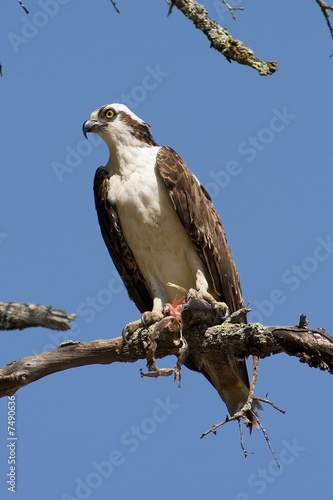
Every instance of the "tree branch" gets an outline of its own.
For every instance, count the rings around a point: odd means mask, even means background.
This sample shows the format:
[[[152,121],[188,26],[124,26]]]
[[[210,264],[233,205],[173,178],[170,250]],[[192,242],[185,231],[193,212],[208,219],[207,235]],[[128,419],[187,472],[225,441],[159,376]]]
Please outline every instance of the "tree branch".
[[[29,11],[28,10],[24,5],[21,0],[17,0],[20,5],[27,15],[28,13],[29,15]]]
[[[333,27],[330,18],[330,12],[328,11],[333,11],[333,5],[328,5],[325,1],[321,0],[316,0],[316,2],[319,6],[326,20],[328,27],[330,31],[331,36],[333,37]]]
[[[194,23],[195,27],[204,33],[211,43],[211,47],[225,56],[230,63],[232,59],[240,64],[249,66],[258,71],[260,75],[264,76],[273,74],[277,69],[277,61],[271,61],[266,62],[255,57],[253,51],[245,46],[241,41],[232,38],[227,30],[209,18],[207,9],[194,0],[172,0],[169,11],[169,15],[174,5],[189,19]]]
[[[16,302],[6,303],[0,302],[0,330],[13,330],[39,326],[55,330],[68,330],[71,326],[71,321],[75,319],[76,314],[68,314],[64,311],[47,306],[35,304],[28,304]]]
[[[283,352],[291,356],[295,356],[312,367],[319,368],[333,374],[333,338],[321,329],[312,329],[287,326],[264,326],[258,323],[248,324],[235,324],[227,321],[220,325],[206,328],[201,325],[189,328],[182,332],[188,343],[190,352],[198,350],[202,353],[207,353],[218,350],[225,353],[231,353],[241,358],[253,355],[262,358]],[[147,357],[148,337],[154,329],[154,324],[148,329],[139,329],[132,335],[130,343],[125,343],[121,337],[108,340],[97,340],[85,343],[66,341],[54,350],[23,358],[9,364],[0,370],[0,397],[11,395],[22,387],[50,374],[76,367],[94,364],[110,364],[116,362],[134,362]],[[157,341],[156,358],[162,358],[170,354],[179,355],[179,343],[168,330],[162,330]]]
[[[120,14],[120,11],[117,6],[115,0],[110,0],[112,5],[117,13]]]
[[[222,0],[222,1],[227,8],[229,10],[230,14],[235,21],[236,19],[236,15],[234,13],[236,10],[241,11],[245,10],[244,9],[244,7],[234,7],[229,4],[227,0]]]

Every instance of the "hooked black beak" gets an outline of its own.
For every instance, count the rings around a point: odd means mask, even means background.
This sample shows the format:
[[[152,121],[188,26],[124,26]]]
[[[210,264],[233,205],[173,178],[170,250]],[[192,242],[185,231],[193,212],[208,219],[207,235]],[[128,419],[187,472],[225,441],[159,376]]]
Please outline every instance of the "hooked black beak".
[[[89,119],[85,121],[82,127],[82,130],[85,137],[87,140],[87,133],[92,132],[92,133],[97,132],[98,129],[101,125],[98,121]]]

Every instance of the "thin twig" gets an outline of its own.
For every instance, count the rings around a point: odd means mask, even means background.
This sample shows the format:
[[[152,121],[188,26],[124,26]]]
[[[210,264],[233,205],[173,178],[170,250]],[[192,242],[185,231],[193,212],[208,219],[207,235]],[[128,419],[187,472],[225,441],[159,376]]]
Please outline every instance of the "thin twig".
[[[240,11],[244,10],[244,7],[234,7],[229,4],[227,0],[222,0],[222,1],[229,11],[233,19],[236,20],[236,16],[233,12],[237,10]]]
[[[316,0],[316,2],[319,6],[326,20],[328,27],[330,31],[331,36],[333,37],[333,27],[331,22],[329,10],[332,11],[333,11],[333,5],[328,5],[325,1],[321,0]]]
[[[21,7],[22,7],[26,14],[29,14],[29,11],[28,10],[24,5],[21,0],[17,0]]]
[[[221,422],[212,425],[210,429],[201,434],[200,439],[211,433],[216,434],[217,429],[222,426],[231,421],[243,419],[248,426],[251,423],[247,415],[247,411],[252,411],[252,414],[256,421],[258,420],[254,412],[251,410],[254,397],[254,391],[257,379],[259,358],[255,355],[253,358],[253,363],[252,378],[250,386],[249,393],[247,400],[240,410],[230,417],[228,416]],[[242,446],[243,451],[245,446]]]
[[[286,411],[282,409],[275,404],[269,400],[267,399],[267,395],[266,398],[256,397],[256,401],[257,400],[263,403],[271,405],[272,407],[283,414],[287,413],[286,412]]]
[[[244,437],[241,422],[242,421],[238,420],[239,431],[240,435],[240,440],[241,448],[244,454],[245,458],[250,454],[254,454],[254,452],[246,450],[245,448],[244,441]]]
[[[114,0],[110,0],[111,3],[118,14],[120,14],[120,11],[117,6],[115,1]]]
[[[217,428],[232,420],[237,420],[238,422],[240,433],[240,443],[245,457],[247,457],[250,452],[245,449],[243,437],[243,433],[241,427],[240,420],[243,419],[247,425],[249,421],[247,414],[248,410],[252,411],[252,417],[262,432],[269,449],[278,467],[280,468],[280,465],[278,461],[274,450],[271,444],[268,434],[266,430],[261,423],[259,418],[257,414],[252,410],[251,410],[254,398],[254,390],[256,385],[258,373],[258,369],[259,359],[257,356],[253,356],[253,361],[252,378],[250,386],[249,394],[246,402],[240,410],[231,417],[227,417],[224,421],[214,425],[207,431],[200,436],[201,439],[210,433],[214,433],[216,435]],[[257,401],[264,400],[264,398],[255,398]]]
[[[280,464],[277,458],[274,450],[270,442],[267,431],[266,430],[258,419],[257,421],[260,428],[263,434],[267,444],[274,459],[277,464],[278,468],[280,468]]]
[[[249,404],[251,408],[252,406],[252,405],[254,397],[254,392],[257,380],[258,374],[259,357],[257,356],[253,356],[253,361],[252,378],[249,393],[247,404]]]

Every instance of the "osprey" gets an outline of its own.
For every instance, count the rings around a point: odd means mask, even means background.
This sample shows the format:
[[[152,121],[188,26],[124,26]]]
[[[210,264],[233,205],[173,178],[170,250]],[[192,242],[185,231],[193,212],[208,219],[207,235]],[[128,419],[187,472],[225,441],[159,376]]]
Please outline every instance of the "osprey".
[[[89,132],[97,133],[106,143],[110,152],[109,160],[105,167],[97,168],[94,180],[94,197],[101,232],[111,257],[125,285],[129,295],[143,315],[143,323],[150,324],[163,317],[163,306],[176,300],[177,289],[169,284],[174,283],[186,289],[195,288],[219,307],[223,313],[227,312],[226,303],[231,313],[244,306],[237,270],[219,216],[213,205],[209,195],[176,152],[168,146],[158,146],[152,137],[149,125],[122,104],[107,104],[92,112],[90,117],[83,125],[84,136]],[[190,353],[185,365],[204,374],[216,389],[232,416],[245,404],[249,393],[249,382],[245,361],[230,355]],[[255,419],[250,411],[250,421],[255,425]]]

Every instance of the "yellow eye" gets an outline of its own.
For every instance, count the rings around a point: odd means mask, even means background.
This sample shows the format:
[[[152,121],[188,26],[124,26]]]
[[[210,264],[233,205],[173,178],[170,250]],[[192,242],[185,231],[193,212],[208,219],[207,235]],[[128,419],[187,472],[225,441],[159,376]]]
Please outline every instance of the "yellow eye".
[[[112,119],[115,115],[115,111],[112,109],[108,109],[107,111],[106,109],[105,116],[108,119]]]

